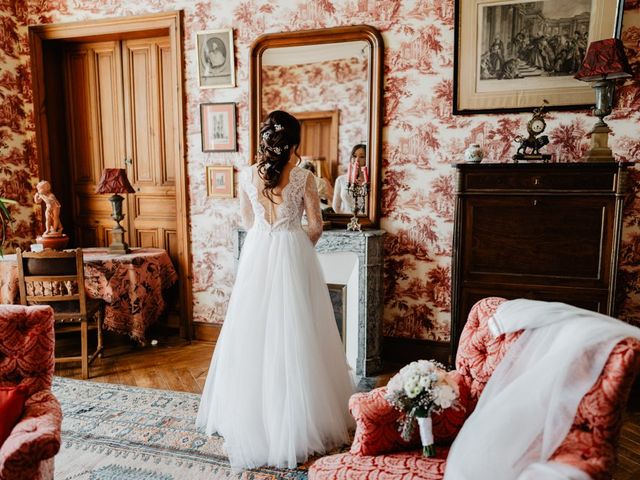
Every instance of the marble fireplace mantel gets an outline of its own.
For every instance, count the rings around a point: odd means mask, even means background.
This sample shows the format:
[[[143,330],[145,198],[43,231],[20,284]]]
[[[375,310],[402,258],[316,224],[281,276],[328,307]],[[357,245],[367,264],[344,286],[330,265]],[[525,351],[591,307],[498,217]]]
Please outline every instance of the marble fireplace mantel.
[[[358,377],[371,377],[380,371],[382,366],[381,357],[383,298],[383,230],[365,230],[361,232],[352,232],[344,230],[325,230],[316,246],[321,265],[328,283],[337,283],[332,277],[346,274],[338,270],[353,268],[352,281],[338,281],[357,289],[357,301],[349,311],[347,318],[347,328],[352,334],[347,334],[346,347],[348,361]],[[237,228],[234,233],[234,256],[237,264],[240,257],[240,253],[247,231]],[[349,291],[346,296],[353,295]]]

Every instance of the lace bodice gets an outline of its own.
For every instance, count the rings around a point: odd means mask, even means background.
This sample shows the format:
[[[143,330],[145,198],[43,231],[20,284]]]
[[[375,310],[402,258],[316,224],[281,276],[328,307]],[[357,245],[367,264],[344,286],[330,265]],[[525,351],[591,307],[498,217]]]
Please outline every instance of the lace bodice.
[[[245,227],[269,232],[282,231],[295,231],[301,229],[301,222],[303,213],[306,209],[308,224],[308,234],[314,244],[322,233],[322,221],[319,198],[316,183],[312,173],[296,166],[290,170],[288,182],[283,188],[277,204],[271,204],[271,200],[264,196],[262,192],[262,181],[258,175],[255,167],[248,167],[242,170],[240,175],[241,199],[241,213]]]

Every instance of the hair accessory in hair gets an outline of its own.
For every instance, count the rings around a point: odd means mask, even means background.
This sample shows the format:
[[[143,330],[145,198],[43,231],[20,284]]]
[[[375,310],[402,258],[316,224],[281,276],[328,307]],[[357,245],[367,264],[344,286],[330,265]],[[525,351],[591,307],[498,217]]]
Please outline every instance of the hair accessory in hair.
[[[284,127],[280,124],[276,123],[274,123],[274,127],[276,132],[282,130],[283,130]]]
[[[265,142],[266,141],[271,137],[272,133],[272,131],[271,130],[267,130],[262,134],[262,138]]]
[[[281,147],[277,146],[273,147],[269,146],[264,147],[268,150],[273,152],[278,155],[282,154],[282,152],[287,150],[289,149],[289,145],[285,145]]]

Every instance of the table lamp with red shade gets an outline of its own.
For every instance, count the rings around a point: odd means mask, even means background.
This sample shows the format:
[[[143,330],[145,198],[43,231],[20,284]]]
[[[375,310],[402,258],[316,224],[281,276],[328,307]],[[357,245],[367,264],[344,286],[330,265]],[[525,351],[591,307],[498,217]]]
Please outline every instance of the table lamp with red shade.
[[[113,254],[125,254],[129,252],[129,248],[124,239],[125,229],[120,225],[120,221],[125,217],[122,211],[122,201],[125,199],[119,194],[124,193],[135,193],[134,189],[131,185],[127,177],[125,169],[111,168],[105,168],[94,193],[105,194],[111,193],[112,195],[109,199],[112,204],[112,212],[111,217],[116,221],[116,225],[111,231],[112,241],[109,247],[109,252]]]
[[[596,102],[592,113],[600,119],[591,131],[591,147],[587,153],[586,160],[595,162],[602,161],[614,161],[612,152],[608,145],[608,134],[612,132],[603,119],[612,112],[613,100],[616,80],[631,77],[632,72],[625,54],[623,45],[621,40],[616,37],[592,42],[589,46],[581,67],[574,77],[579,80],[591,83],[596,95]]]

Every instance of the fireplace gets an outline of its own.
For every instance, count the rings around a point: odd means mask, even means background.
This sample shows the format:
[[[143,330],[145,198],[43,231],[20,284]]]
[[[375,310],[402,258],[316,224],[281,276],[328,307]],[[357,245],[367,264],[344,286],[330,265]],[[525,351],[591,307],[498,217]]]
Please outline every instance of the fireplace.
[[[367,230],[360,232],[349,232],[345,230],[329,230],[324,232],[316,247],[319,259],[328,288],[336,292],[339,288],[344,322],[343,339],[348,363],[359,378],[372,376],[379,372],[381,367],[382,313],[383,306],[382,289],[382,243],[384,230]],[[234,253],[237,263],[246,233],[243,229],[236,229],[234,239]],[[334,297],[338,298],[338,294],[334,293]]]
[[[337,328],[346,351],[346,337],[347,315],[347,285],[341,284],[329,284],[327,285],[332,305]]]

